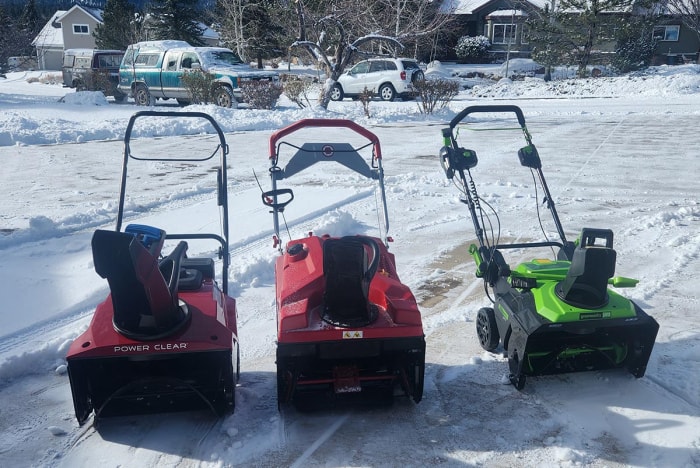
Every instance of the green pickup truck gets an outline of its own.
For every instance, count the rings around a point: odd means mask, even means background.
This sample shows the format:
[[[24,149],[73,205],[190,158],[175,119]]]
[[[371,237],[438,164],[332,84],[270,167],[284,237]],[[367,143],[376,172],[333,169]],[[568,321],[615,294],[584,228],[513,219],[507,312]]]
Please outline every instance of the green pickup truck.
[[[225,107],[236,107],[241,98],[240,83],[247,80],[279,81],[279,74],[273,71],[263,70],[256,70],[245,64],[229,49],[217,47],[192,47],[187,42],[167,40],[139,42],[128,47],[121,63],[119,71],[119,91],[134,98],[137,105],[153,106],[158,98],[164,99],[175,98],[180,105],[190,104],[191,97],[181,78],[184,73],[199,70],[214,75],[213,97],[216,104]]]

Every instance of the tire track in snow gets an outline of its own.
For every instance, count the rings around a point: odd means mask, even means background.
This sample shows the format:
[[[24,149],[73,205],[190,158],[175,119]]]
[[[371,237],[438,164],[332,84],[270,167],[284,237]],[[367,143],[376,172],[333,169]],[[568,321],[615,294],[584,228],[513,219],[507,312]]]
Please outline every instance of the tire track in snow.
[[[290,465],[290,468],[300,468],[306,466],[305,462],[312,456],[314,452],[326,442],[348,419],[351,413],[346,413],[338,419],[321,434],[322,435],[308,447],[295,462]]]

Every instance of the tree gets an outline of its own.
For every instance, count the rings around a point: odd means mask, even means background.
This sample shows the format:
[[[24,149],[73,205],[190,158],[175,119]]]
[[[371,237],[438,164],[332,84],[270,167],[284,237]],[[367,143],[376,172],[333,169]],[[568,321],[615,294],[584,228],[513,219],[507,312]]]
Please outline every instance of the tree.
[[[353,17],[361,34],[367,34],[372,32],[394,37],[404,45],[406,49],[412,50],[411,54],[415,58],[422,56],[429,57],[434,36],[454,19],[453,15],[438,14],[442,2],[430,0],[366,0],[356,0],[354,9],[357,13]]]
[[[657,43],[657,39],[653,36],[653,32],[656,16],[651,13],[652,9],[648,9],[647,13],[640,11],[639,14],[630,15],[622,19],[619,23],[616,32],[616,42],[615,52],[611,61],[612,66],[620,73],[625,73],[647,67],[651,63]]]
[[[289,35],[290,27],[285,27],[284,12],[290,11],[283,3],[273,0],[218,0],[214,21],[217,25],[223,44],[236,51],[240,58],[246,62],[255,57],[261,69],[263,59],[282,55],[283,45],[291,42]]]
[[[155,40],[180,40],[185,41],[194,46],[205,45],[201,38],[203,30],[200,26],[198,19],[201,15],[197,8],[198,0],[153,0],[150,5],[148,12],[150,16],[147,27],[149,31],[149,38]]]
[[[577,73],[578,77],[585,77],[595,47],[608,40],[614,40],[614,29],[621,15],[632,10],[634,0],[559,0],[558,4],[553,0],[551,9],[546,10],[546,15],[536,15],[535,19],[528,21],[531,31],[531,42],[536,51],[543,54],[546,60],[573,64],[578,67]]]
[[[532,47],[531,58],[545,67],[544,81],[551,81],[551,71],[554,66],[565,63],[566,55],[569,45],[557,24],[556,5],[556,0],[550,0],[551,4],[546,4],[543,10],[534,10],[526,22],[528,29],[528,36]]]
[[[0,35],[0,75],[2,75],[5,71],[7,64],[8,57],[11,56],[10,43],[11,34],[9,34],[13,24],[10,18],[5,11],[3,5],[0,5],[0,20],[6,29],[6,33]]]
[[[29,0],[23,9],[21,15],[16,24],[16,32],[19,36],[17,39],[20,44],[24,44],[21,51],[17,51],[19,55],[31,55],[32,49],[31,42],[43,26],[41,17],[38,12],[34,0]]]
[[[125,50],[127,46],[136,42],[140,39],[138,32],[142,16],[137,16],[135,8],[128,0],[107,0],[105,6],[102,16],[103,23],[97,25],[93,34],[95,37],[97,47],[103,49]]]
[[[296,15],[298,22],[298,39],[289,47],[293,49],[300,48],[308,52],[326,71],[327,78],[319,97],[319,106],[327,110],[330,99],[330,91],[340,75],[351,62],[355,54],[378,55],[374,52],[365,50],[365,48],[380,45],[385,45],[391,50],[403,49],[403,45],[393,37],[376,34],[370,34],[352,39],[351,33],[345,27],[346,23],[353,24],[347,17],[353,15],[357,16],[358,10],[346,9],[334,4],[327,4],[327,14],[316,19],[306,11],[302,0],[297,0],[296,7]]]

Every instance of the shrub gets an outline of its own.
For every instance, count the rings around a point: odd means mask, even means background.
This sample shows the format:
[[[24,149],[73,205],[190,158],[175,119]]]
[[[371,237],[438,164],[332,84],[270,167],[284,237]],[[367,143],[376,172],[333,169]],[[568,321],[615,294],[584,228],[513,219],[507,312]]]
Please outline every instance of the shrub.
[[[89,82],[85,84],[88,90],[95,91],[102,91],[105,96],[109,96],[114,94],[114,86],[110,79],[109,72],[106,70],[93,70],[85,77]]]
[[[212,94],[215,78],[213,74],[207,73],[200,70],[192,70],[184,73],[182,77],[182,82],[188,93],[193,104],[205,104],[213,102],[213,98]]]
[[[246,81],[239,84],[242,95],[242,100],[248,104],[250,108],[263,109],[273,109],[283,91],[283,85],[269,81]]]
[[[366,87],[362,91],[358,96],[358,98],[361,103],[362,104],[365,116],[368,118],[370,117],[369,106],[374,94],[371,90]]]
[[[460,87],[459,82],[452,80],[440,79],[430,80],[425,80],[417,81],[414,86],[418,94],[419,99],[418,104],[420,112],[426,114],[432,114],[434,110],[443,108],[459,93]]]
[[[486,36],[480,35],[482,36],[464,36],[459,39],[455,48],[455,53],[460,60],[467,62],[477,62],[487,57],[489,48],[491,44],[489,40]]]
[[[296,78],[288,78],[283,87],[284,94],[293,102],[301,108],[304,108],[311,105],[308,94],[312,89],[314,85],[311,81],[306,80],[294,77]]]

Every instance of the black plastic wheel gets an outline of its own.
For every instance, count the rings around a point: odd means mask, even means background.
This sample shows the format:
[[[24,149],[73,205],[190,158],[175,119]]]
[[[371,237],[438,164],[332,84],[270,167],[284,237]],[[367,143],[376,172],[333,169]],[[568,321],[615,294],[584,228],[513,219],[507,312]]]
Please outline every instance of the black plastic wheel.
[[[478,312],[476,322],[476,331],[481,347],[487,351],[492,352],[498,347],[500,339],[495,317],[494,310],[491,308],[481,308]]]
[[[523,374],[517,375],[509,375],[509,379],[511,383],[517,390],[521,390],[524,388],[526,381],[526,376]]]
[[[522,366],[519,357],[518,350],[514,349],[512,353],[513,354],[509,354],[508,362],[510,371],[509,378],[510,383],[518,390],[522,390],[524,388],[526,381],[526,375],[522,371]]]

